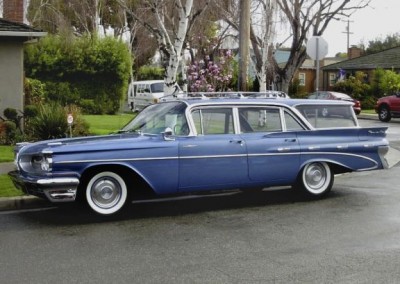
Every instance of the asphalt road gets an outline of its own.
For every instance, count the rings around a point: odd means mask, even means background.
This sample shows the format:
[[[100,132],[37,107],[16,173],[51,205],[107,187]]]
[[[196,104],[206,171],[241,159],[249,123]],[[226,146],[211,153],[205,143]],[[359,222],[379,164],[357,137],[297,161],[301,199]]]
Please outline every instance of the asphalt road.
[[[400,283],[400,192],[398,181],[400,166],[396,165],[388,170],[355,173],[337,176],[332,193],[324,200],[308,201],[297,198],[287,189],[197,197],[190,199],[177,199],[130,204],[122,214],[108,218],[100,217],[73,205],[34,210],[0,211],[0,283],[182,283]],[[388,137],[392,144],[396,145],[400,132],[391,126]]]
[[[2,283],[188,283],[398,283],[400,279],[400,191],[398,187],[399,165],[387,170],[349,174],[337,177],[333,192],[325,200],[307,201],[294,197],[289,190],[237,193],[228,195],[132,204],[120,215],[105,219],[73,206],[27,211],[10,211],[0,213],[0,274]]]

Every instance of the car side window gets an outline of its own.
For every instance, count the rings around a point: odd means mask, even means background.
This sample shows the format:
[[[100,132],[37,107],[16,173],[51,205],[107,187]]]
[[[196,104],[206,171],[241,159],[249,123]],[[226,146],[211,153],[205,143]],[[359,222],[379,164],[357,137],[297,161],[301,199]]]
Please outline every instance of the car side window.
[[[299,123],[299,121],[294,118],[291,114],[286,111],[285,110],[284,114],[286,126],[286,130],[289,131],[301,131],[306,129]]]
[[[282,131],[282,125],[279,108],[260,108],[256,107],[254,108],[239,108],[239,117],[240,127],[241,133],[260,132],[278,132]]]
[[[234,130],[232,110],[231,108],[206,108],[204,109],[198,109],[192,112],[192,115],[196,130],[198,135],[223,134],[233,134]]]

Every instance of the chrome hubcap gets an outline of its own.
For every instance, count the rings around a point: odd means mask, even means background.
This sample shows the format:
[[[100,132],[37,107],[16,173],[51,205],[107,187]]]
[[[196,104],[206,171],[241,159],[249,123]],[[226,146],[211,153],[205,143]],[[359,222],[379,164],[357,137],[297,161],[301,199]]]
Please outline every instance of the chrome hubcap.
[[[110,208],[114,206],[120,200],[121,196],[121,188],[119,184],[115,179],[109,177],[107,178],[100,179],[94,183],[91,189],[91,197],[94,203],[98,206],[102,208]]]
[[[326,182],[326,176],[327,174],[324,167],[322,165],[318,164],[312,164],[307,170],[305,174],[305,178],[308,186],[313,190],[317,190],[324,186]]]

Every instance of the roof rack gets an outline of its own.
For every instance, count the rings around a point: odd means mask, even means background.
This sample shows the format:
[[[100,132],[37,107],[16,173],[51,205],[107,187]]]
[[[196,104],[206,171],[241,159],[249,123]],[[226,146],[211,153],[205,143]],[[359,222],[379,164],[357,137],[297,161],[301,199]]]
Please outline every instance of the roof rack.
[[[269,98],[267,99],[275,98],[273,99],[282,98],[286,98],[284,99],[290,98],[285,92],[279,91],[274,91],[270,90],[263,92],[246,92],[242,91],[220,92],[183,92],[175,93],[161,97],[159,101],[165,101],[179,99],[208,99],[229,98],[233,99],[254,98]]]

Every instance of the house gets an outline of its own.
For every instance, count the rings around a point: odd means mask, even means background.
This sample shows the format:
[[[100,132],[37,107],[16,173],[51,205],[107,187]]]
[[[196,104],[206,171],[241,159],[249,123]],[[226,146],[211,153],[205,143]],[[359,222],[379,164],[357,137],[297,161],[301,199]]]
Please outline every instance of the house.
[[[367,81],[371,76],[374,70],[379,69],[392,70],[400,74],[400,46],[381,51],[373,54],[363,55],[357,57],[353,57],[347,60],[325,66],[321,68],[323,73],[323,83],[322,81],[323,89],[321,90],[331,90],[339,78],[343,77],[347,77],[354,74],[358,71],[360,71],[367,74]]]
[[[3,0],[3,18],[0,18],[0,115],[2,116],[5,108],[12,108],[23,111],[24,95],[23,81],[24,77],[23,56],[23,48],[26,43],[38,38],[46,35],[46,33],[23,24],[23,13],[22,0]]]

